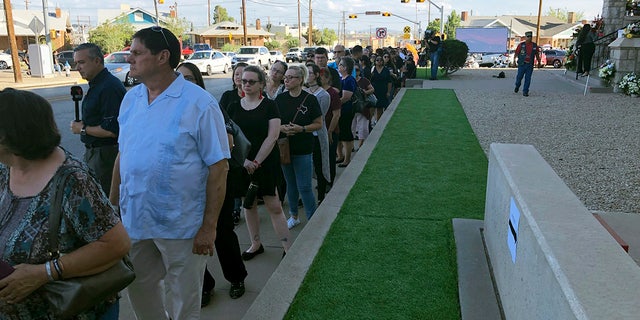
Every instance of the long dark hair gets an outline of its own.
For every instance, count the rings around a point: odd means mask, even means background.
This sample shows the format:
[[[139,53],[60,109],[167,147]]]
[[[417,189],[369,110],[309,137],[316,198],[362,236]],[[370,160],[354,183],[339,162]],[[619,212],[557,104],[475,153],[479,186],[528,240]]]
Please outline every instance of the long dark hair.
[[[188,62],[184,62],[179,65],[176,69],[177,71],[180,67],[184,67],[190,70],[194,76],[195,80],[195,83],[202,88],[206,90],[203,78],[201,73],[197,66],[195,64]]]
[[[576,41],[576,44],[580,45],[581,44],[584,42],[587,36],[591,30],[591,25],[588,23],[583,25],[582,29],[579,34]]]

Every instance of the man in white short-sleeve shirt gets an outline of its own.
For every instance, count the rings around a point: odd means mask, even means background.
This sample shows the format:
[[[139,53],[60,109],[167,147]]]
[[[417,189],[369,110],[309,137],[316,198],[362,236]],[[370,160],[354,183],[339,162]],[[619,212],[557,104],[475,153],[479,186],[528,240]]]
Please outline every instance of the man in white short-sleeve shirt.
[[[188,81],[174,71],[179,62],[180,48],[178,40],[169,30],[157,26],[137,31],[133,38],[130,57],[126,59],[130,64],[130,75],[142,82],[127,93],[122,102],[120,116],[119,154],[114,170],[114,179],[110,196],[113,204],[119,204],[123,223],[132,240],[131,258],[137,275],[136,279],[127,289],[137,319],[199,319],[202,279],[207,257],[213,255],[217,220],[224,199],[228,166],[229,148],[223,117],[216,100],[204,90]]]

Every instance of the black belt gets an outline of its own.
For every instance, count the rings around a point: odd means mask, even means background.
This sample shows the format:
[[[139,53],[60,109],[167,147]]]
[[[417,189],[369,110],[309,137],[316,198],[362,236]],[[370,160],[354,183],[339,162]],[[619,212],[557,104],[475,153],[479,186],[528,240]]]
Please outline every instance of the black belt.
[[[98,148],[105,147],[110,147],[119,145],[117,144],[103,144],[96,143],[92,144],[85,144],[85,147],[88,149]]]

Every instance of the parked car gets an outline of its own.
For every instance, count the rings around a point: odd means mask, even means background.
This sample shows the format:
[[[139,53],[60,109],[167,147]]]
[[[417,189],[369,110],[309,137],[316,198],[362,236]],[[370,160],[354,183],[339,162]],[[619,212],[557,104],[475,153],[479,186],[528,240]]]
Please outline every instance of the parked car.
[[[185,59],[189,56],[194,53],[194,51],[192,47],[187,45],[183,45],[181,52],[182,56],[186,58]]]
[[[302,57],[302,51],[301,49],[297,47],[292,47],[294,48],[290,48],[285,57],[287,63],[288,62],[297,62],[301,61]]]
[[[315,51],[318,47],[319,46],[309,46],[311,47],[306,47],[303,49],[302,56],[303,60],[311,58],[313,58]]]
[[[129,76],[130,64],[126,61],[130,54],[130,51],[121,51],[119,52],[115,52],[108,55],[104,58],[105,66],[108,71],[121,81],[122,81],[125,86],[133,86],[139,83],[137,79]]]
[[[543,51],[543,52],[546,57],[546,65],[553,65],[555,69],[556,68],[561,68],[566,62],[567,56],[567,52],[563,50],[562,50],[550,49],[552,50],[547,50]]]
[[[269,51],[266,47],[262,46],[245,46],[241,47],[236,55],[232,60],[232,66],[239,62],[244,62],[250,65],[255,65],[260,66],[266,69],[270,67],[270,57]]]
[[[26,51],[18,50],[18,56],[20,61],[26,62],[28,59],[28,55]],[[11,55],[11,48],[9,48],[5,50],[1,52],[3,52],[7,54]]]
[[[271,56],[271,64],[272,64],[276,61],[284,61],[285,59],[281,51],[269,51],[269,52]]]
[[[76,64],[73,57],[74,51],[72,50],[69,50],[65,51],[61,51],[57,56],[58,63],[61,67],[61,71],[62,70],[64,69],[64,65],[68,62],[71,68],[71,70],[75,70],[76,68]]]
[[[212,50],[212,49],[209,44],[205,43],[197,43],[193,45],[193,50],[194,52],[206,50]]]
[[[480,67],[493,67],[497,59],[500,59],[503,54],[501,53],[483,53],[479,59],[478,63]]]
[[[186,61],[192,63],[197,66],[201,73],[208,75],[211,75],[215,72],[220,72],[227,73],[231,66],[231,62],[230,58],[218,51],[214,50],[205,50],[203,51],[197,51],[192,54]]]
[[[8,69],[12,67],[13,66],[12,57],[11,55],[3,52],[1,53],[0,54],[0,69]]]
[[[225,51],[227,52],[222,52],[223,54],[231,59],[233,59],[233,58],[236,54],[235,52]]]

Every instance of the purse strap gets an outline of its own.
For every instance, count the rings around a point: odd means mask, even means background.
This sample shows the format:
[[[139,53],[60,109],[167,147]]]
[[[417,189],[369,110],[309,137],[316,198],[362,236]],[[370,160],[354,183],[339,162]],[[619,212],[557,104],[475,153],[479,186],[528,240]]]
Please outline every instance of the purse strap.
[[[62,171],[55,175],[51,185],[54,191],[50,199],[49,220],[48,218],[49,226],[49,254],[51,258],[58,258],[60,255],[58,238],[58,234],[61,222],[62,214],[62,205],[65,185],[70,175],[77,170],[73,168],[63,168]]]

